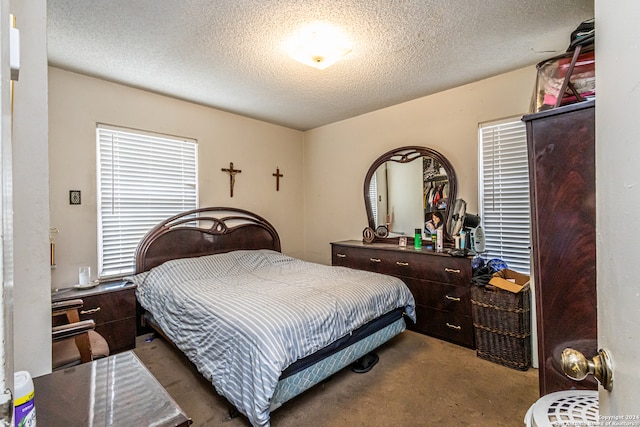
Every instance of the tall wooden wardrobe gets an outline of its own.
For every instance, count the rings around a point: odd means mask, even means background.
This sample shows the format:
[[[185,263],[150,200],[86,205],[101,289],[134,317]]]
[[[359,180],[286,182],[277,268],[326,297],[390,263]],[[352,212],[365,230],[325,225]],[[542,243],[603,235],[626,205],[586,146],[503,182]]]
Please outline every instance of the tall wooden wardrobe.
[[[597,382],[591,375],[585,381],[577,382],[565,376],[560,366],[560,354],[564,348],[570,347],[580,351],[589,359],[597,353],[596,249],[595,234],[596,201],[595,192],[595,101],[586,101],[524,116],[529,154],[533,274],[535,290],[538,330],[540,396],[560,390],[579,389],[597,389]]]

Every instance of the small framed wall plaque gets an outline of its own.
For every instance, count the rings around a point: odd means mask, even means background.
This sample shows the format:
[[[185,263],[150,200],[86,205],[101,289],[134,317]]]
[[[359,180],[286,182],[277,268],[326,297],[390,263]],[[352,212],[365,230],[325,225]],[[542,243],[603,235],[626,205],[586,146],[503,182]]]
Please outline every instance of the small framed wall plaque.
[[[79,190],[70,190],[69,193],[69,203],[72,205],[80,205],[81,203],[81,191]]]

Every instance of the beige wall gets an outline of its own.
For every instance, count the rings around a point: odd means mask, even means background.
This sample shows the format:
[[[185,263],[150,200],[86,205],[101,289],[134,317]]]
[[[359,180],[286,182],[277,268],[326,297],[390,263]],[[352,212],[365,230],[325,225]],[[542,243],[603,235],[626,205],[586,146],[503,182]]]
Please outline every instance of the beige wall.
[[[516,71],[394,106],[306,132],[304,148],[305,204],[305,255],[308,260],[330,264],[330,242],[347,239],[361,239],[362,231],[367,225],[363,191],[364,178],[370,165],[382,154],[394,148],[412,145],[427,146],[443,154],[452,164],[458,179],[458,196],[466,200],[469,212],[477,212],[478,194],[478,156],[477,131],[479,123],[527,113],[535,81],[535,66]]]
[[[301,132],[124,86],[51,67],[49,71],[49,143],[50,215],[51,225],[60,231],[55,235],[57,268],[52,271],[52,287],[69,287],[77,282],[77,268],[82,265],[91,265],[93,278],[97,269],[96,159],[95,127],[97,122],[192,138],[198,141],[199,171],[199,206],[232,206],[253,211],[268,219],[279,231],[284,252],[293,256],[303,257],[303,160],[303,136]],[[242,171],[236,178],[233,199],[229,195],[229,176],[220,170],[229,166],[229,162]],[[69,190],[82,190],[82,205],[69,205]],[[278,166],[281,172],[280,191],[276,192],[274,173]]]

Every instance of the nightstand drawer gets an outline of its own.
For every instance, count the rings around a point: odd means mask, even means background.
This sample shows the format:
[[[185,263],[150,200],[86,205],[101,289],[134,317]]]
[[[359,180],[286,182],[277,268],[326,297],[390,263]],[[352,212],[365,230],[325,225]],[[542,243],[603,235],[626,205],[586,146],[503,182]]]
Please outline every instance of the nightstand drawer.
[[[80,316],[81,320],[93,319],[97,325],[114,321],[126,318],[135,317],[136,310],[135,301],[135,293],[134,289],[122,290],[124,291],[106,293],[83,297],[84,304],[80,312]]]
[[[96,331],[105,338],[109,345],[110,353],[113,354],[123,351],[135,348],[136,328],[135,318],[128,318],[98,325],[96,325]]]

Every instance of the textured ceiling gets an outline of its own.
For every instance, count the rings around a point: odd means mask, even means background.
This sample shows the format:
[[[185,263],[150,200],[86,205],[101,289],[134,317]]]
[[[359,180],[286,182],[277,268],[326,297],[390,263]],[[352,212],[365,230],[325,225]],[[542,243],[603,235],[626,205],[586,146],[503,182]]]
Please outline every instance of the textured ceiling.
[[[48,55],[50,65],[300,130],[307,130],[536,63],[566,50],[570,34],[580,23],[594,16],[593,0],[286,0],[48,0]],[[352,53],[326,70],[318,70],[291,60],[284,50],[289,38],[307,24],[316,22],[329,23],[340,27],[351,42]]]

